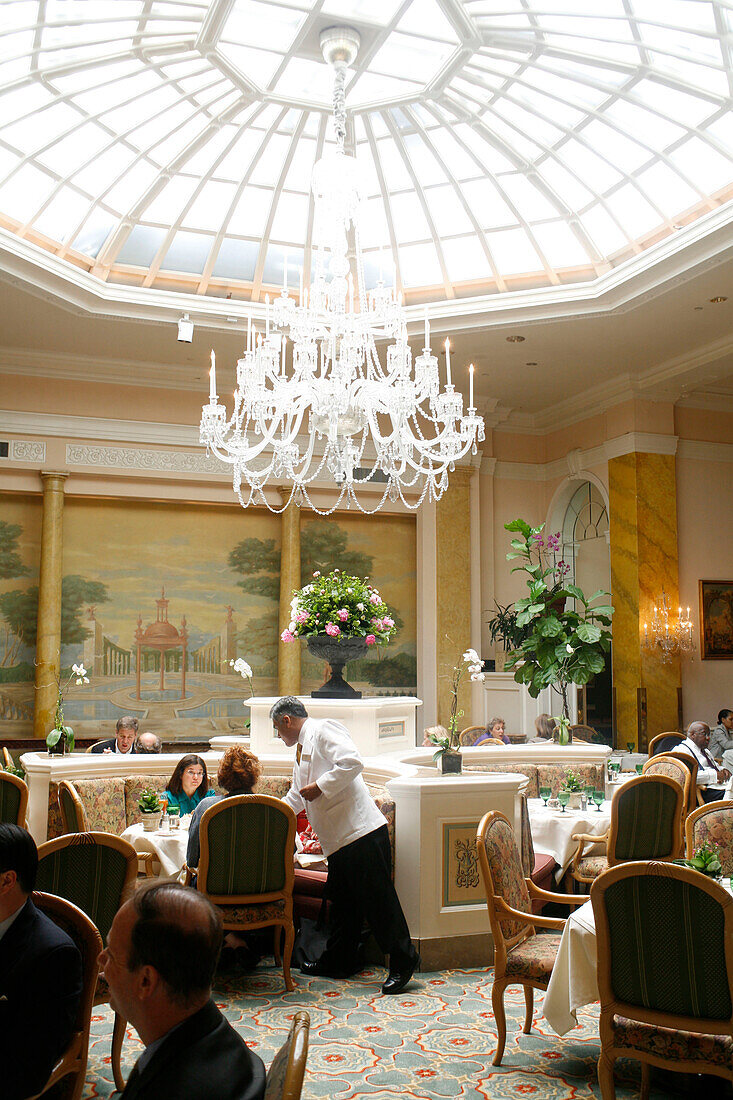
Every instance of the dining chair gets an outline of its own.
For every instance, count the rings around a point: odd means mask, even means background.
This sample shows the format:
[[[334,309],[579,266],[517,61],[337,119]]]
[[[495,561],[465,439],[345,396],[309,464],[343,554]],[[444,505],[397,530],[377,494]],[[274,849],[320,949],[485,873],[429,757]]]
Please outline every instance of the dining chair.
[[[99,832],[70,833],[41,844],[38,849],[39,861],[36,885],[41,891],[61,897],[77,906],[94,922],[104,944],[116,913],[131,891],[137,875],[138,856],[131,844],[116,835]],[[115,1011],[112,1044],[112,1069],[116,1088],[120,1091],[124,1088],[121,1066],[121,1053],[126,1021]],[[97,981],[93,1004],[97,1005],[109,1003],[110,997],[108,986],[101,975]]]
[[[296,817],[291,808],[281,800],[267,795],[246,794],[227,797],[209,807],[202,815],[199,828],[200,852],[196,886],[221,912],[224,930],[244,933],[271,926],[275,928],[274,945],[275,963],[280,965],[280,938],[284,935],[282,962],[284,980],[288,992],[295,988],[289,971],[294,939],[293,908],[294,863]]]
[[[618,1057],[642,1062],[641,1099],[649,1097],[649,1066],[687,1073],[713,1074],[733,1080],[733,897],[719,885],[699,872],[673,864],[644,861],[614,867],[592,884],[591,893],[597,939],[597,975],[601,1006],[599,1025],[601,1048],[597,1071],[603,1100],[615,1098],[614,1063]]]
[[[472,747],[475,743],[477,738],[485,733],[486,729],[484,725],[475,725],[465,728],[459,735],[459,744],[463,747]],[[483,744],[498,744],[503,746],[505,744],[501,739],[495,738],[489,738]]]
[[[494,943],[494,980],[492,990],[492,1005],[497,1026],[498,1043],[492,1064],[500,1066],[506,1042],[506,1017],[504,1007],[504,992],[509,985],[521,985],[524,991],[526,1010],[523,1033],[530,1034],[532,1021],[534,989],[546,990],[551,975],[565,922],[562,918],[545,917],[531,912],[534,899],[578,906],[588,899],[541,890],[524,873],[513,829],[507,817],[499,811],[490,811],[482,818],[477,831],[477,846],[481,873],[486,895],[489,921]],[[554,934],[536,936],[536,928],[552,929]]]
[[[683,789],[678,780],[662,775],[642,775],[629,780],[614,792],[611,807],[611,817],[608,831],[602,838],[589,834],[574,834],[579,843],[571,867],[571,876],[577,882],[589,884],[611,867],[624,862],[653,859],[662,861],[679,858],[683,852],[683,826],[684,804]],[[606,839],[606,855],[585,855],[585,848]]]
[[[690,771],[691,781],[689,799],[689,807],[688,812],[692,812],[698,806],[706,804],[699,787],[697,783],[698,767],[698,760],[688,753],[674,752],[662,754],[679,761]]]
[[[686,839],[686,858],[691,858],[695,849],[705,843],[711,843],[717,846],[723,876],[733,876],[733,801],[706,804],[694,810],[687,818],[685,823]]]
[[[264,1100],[300,1100],[306,1065],[309,1040],[310,1017],[307,1011],[299,1011],[294,1014],[288,1037],[285,1042],[276,1054],[266,1076]]]
[[[683,803],[685,817],[697,804],[697,796],[692,784],[693,780],[692,771],[680,757],[679,755],[670,753],[661,753],[644,761],[642,769],[642,775],[664,775],[680,783],[683,788]],[[694,770],[696,779],[696,766]],[[697,761],[692,761],[696,765]]]
[[[573,743],[589,744],[587,743],[605,744],[604,740],[601,734],[592,727],[584,724],[576,724],[570,726]]]
[[[29,791],[26,783],[18,777],[10,773],[0,770],[0,822],[15,824],[21,827],[25,827]]]
[[[89,832],[89,825],[84,804],[73,784],[66,780],[61,780],[58,784],[58,790],[57,794],[63,832],[64,834]]]
[[[673,751],[675,747],[685,740],[686,735],[675,731],[663,732],[656,735],[648,742],[647,751],[650,758],[658,754]]]
[[[80,1100],[86,1083],[86,1072],[90,1034],[90,1024],[98,973],[98,960],[103,945],[98,929],[84,912],[66,899],[41,892],[33,892],[32,899],[34,905],[70,936],[80,952],[82,961],[82,990],[73,1032],[66,1049],[59,1058],[42,1090],[29,1100],[35,1100],[56,1086],[61,1080],[65,1080],[66,1090],[64,1094],[67,1100]]]

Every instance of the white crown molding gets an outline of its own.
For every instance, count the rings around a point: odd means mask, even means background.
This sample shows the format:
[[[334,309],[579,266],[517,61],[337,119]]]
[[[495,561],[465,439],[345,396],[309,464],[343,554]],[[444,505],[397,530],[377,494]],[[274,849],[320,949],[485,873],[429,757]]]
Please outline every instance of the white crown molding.
[[[678,457],[682,459],[727,463],[733,462],[733,444],[718,442],[682,439],[679,444]]]
[[[0,347],[0,372],[22,376],[49,377],[88,382],[92,380],[117,386],[142,386],[201,392],[202,404],[207,395],[206,387],[207,371],[204,365],[170,364],[136,360],[105,358],[57,352],[38,351]]]
[[[122,471],[154,471],[175,473],[214,474],[223,480],[231,480],[230,474],[220,461],[201,453],[134,448],[126,448],[81,444],[66,444],[66,464],[72,467],[77,466],[110,468]]]
[[[60,414],[42,414],[0,409],[0,429],[6,433],[31,433],[45,436],[77,439],[85,441],[92,440],[116,441],[136,443],[168,444],[172,446],[199,446],[198,426],[106,419]]]
[[[673,455],[677,452],[678,437],[671,435],[632,432],[606,441],[601,445],[583,450],[578,448],[571,450],[562,458],[543,463],[531,463],[497,460],[494,471],[494,477],[510,480],[541,482],[555,481],[567,477],[573,480],[584,480],[591,469],[613,458],[632,453],[644,453]],[[482,475],[492,473],[487,466],[482,465]]]

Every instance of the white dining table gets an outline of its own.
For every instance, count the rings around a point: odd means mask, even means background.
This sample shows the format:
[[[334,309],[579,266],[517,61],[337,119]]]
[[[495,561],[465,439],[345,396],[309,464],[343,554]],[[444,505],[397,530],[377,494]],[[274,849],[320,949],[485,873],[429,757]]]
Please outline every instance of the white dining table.
[[[121,837],[131,843],[138,853],[152,853],[160,863],[159,878],[177,878],[181,871],[185,861],[188,842],[188,829],[182,824],[178,829],[168,830],[145,831],[142,824],[138,823],[127,827]]]
[[[599,836],[605,834],[610,823],[610,801],[606,800],[602,803],[599,811],[593,803],[584,811],[567,807],[565,811],[544,806],[542,799],[528,799],[527,803],[535,851],[552,855],[559,868],[556,874],[556,881],[560,880],[570,864],[577,847],[577,842],[572,839],[573,834],[587,833]],[[588,854],[603,853],[603,845],[593,845],[587,849]]]

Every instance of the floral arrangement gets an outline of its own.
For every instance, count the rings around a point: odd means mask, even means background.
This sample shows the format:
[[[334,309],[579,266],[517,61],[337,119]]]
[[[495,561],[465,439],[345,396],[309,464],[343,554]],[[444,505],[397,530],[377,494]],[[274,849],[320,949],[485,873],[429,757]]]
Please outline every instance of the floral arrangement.
[[[599,589],[589,599],[577,585],[564,582],[570,568],[559,556],[560,534],[543,535],[544,524],[534,528],[523,520],[517,519],[505,525],[505,529],[519,537],[512,538],[507,560],[521,559],[521,563],[513,568],[513,572],[524,572],[530,594],[513,605],[517,615],[516,626],[525,630],[525,638],[507,657],[505,669],[514,671],[514,681],[526,684],[530,695],[535,699],[544,688],[556,684],[562,697],[564,717],[569,718],[567,691],[568,684],[584,685],[605,668],[605,656],[611,645],[611,620],[614,610],[607,601],[608,593]],[[564,609],[567,598],[576,601],[574,610]],[[591,606],[600,597],[602,603]]]
[[[584,785],[572,770],[568,769],[565,773],[561,785],[560,789],[568,791],[572,793],[577,793],[583,790]]]
[[[444,753],[457,750],[459,746],[458,720],[464,716],[464,710],[458,710],[458,688],[464,673],[469,672],[471,681],[484,681],[485,675],[482,671],[482,661],[475,649],[469,649],[463,653],[462,661],[453,668],[451,683],[451,712],[448,724],[448,733],[446,737],[441,737],[431,734],[430,739],[437,747],[432,760],[437,761]]]
[[[74,748],[74,733],[71,727],[64,725],[63,709],[64,697],[74,679],[77,686],[90,683],[84,664],[72,664],[72,670],[62,688],[60,677],[55,677],[58,691],[54,720],[54,727],[45,739],[48,749],[54,748],[63,737],[68,751],[72,752]]]
[[[694,850],[691,859],[682,859],[673,861],[712,877],[718,877],[722,871],[718,846],[709,841],[704,843]]]
[[[281,635],[282,642],[291,642],[298,638],[326,635],[335,640],[341,637],[362,637],[368,646],[387,643],[396,631],[395,621],[377,589],[366,581],[336,569],[325,575],[316,570],[311,582],[295,592],[291,604],[291,622]]]
[[[238,658],[229,662],[230,666],[248,682],[251,697],[254,697],[253,678],[253,672],[251,667],[245,660]]]

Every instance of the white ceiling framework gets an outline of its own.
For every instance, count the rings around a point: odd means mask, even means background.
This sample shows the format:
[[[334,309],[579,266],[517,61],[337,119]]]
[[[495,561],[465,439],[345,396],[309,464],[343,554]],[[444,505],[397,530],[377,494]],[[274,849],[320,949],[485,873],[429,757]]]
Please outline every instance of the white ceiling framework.
[[[731,117],[733,4],[728,0],[216,0],[5,0],[0,6],[0,225],[106,283],[258,301],[281,282],[286,252],[293,287],[310,267],[312,209],[309,188],[311,165],[334,141],[330,120],[330,77],[317,45],[322,28],[346,20],[359,29],[363,45],[347,86],[351,150],[360,163],[367,196],[361,230],[368,284],[393,274],[410,301],[449,299],[591,282],[720,207],[733,193],[733,121]]]

